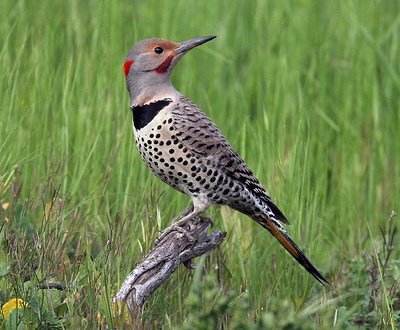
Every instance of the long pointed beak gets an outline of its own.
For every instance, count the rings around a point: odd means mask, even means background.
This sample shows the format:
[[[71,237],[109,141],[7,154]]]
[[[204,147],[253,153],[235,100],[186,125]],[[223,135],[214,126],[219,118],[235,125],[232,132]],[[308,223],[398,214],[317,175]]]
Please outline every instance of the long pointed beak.
[[[204,36],[206,37],[202,37],[189,40],[182,42],[179,45],[175,50],[178,54],[186,52],[191,49],[207,42],[216,38],[216,36]]]

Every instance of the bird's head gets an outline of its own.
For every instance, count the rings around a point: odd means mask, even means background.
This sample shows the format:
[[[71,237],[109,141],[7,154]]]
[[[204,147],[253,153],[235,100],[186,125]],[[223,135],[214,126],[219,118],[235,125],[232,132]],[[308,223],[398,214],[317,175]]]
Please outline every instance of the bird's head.
[[[148,94],[156,94],[164,92],[169,89],[173,88],[170,82],[170,75],[177,62],[191,49],[215,38],[215,36],[206,36],[178,43],[162,39],[155,38],[151,39],[147,39],[140,41],[131,48],[125,60],[123,71],[126,77],[127,88],[131,98],[131,105],[145,104],[153,95]]]

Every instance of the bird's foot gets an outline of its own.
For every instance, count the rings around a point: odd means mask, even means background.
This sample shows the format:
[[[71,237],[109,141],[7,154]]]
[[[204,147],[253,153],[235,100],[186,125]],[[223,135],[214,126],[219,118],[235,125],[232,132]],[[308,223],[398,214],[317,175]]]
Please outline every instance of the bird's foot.
[[[167,228],[162,231],[159,238],[155,242],[156,246],[160,243],[162,239],[164,239],[166,235],[174,231],[177,231],[185,235],[191,244],[195,242],[195,240],[190,233],[190,227],[191,229],[190,221],[199,215],[204,209],[196,210],[193,205],[187,209],[181,212],[178,217],[173,220],[174,222]],[[189,230],[182,227],[186,226]],[[180,219],[177,222],[176,219]]]
[[[193,205],[184,210],[176,217],[172,219],[171,225],[175,224],[175,223],[179,222],[180,219],[185,219],[188,215],[193,213],[194,209]]]
[[[166,228],[161,232],[159,237],[155,240],[155,245],[158,245],[166,236],[172,232],[176,231],[181,233],[186,236],[186,237],[191,245],[193,242],[194,244],[195,240],[190,234],[187,230],[182,227],[187,221],[187,219],[182,219],[180,220],[175,222],[170,226]]]

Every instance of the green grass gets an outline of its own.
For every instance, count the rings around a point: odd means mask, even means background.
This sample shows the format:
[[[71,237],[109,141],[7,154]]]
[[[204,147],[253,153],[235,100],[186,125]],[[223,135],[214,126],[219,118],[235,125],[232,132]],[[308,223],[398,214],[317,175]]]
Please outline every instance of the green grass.
[[[210,328],[265,328],[318,329],[372,327],[394,329],[399,321],[399,247],[385,247],[383,237],[397,236],[387,223],[392,210],[400,210],[400,4],[397,0],[381,1],[317,1],[142,1],[4,1],[0,1],[0,207],[0,304],[18,296],[30,303],[30,308],[14,310],[9,318],[2,320],[2,327],[14,328],[18,319],[34,328],[39,324],[63,328],[144,327],[169,329]],[[148,300],[137,323],[132,321],[123,305],[112,304],[111,299],[127,274],[151,246],[160,229],[189,204],[189,199],[155,179],[141,161],[133,142],[128,97],[121,68],[129,48],[138,40],[150,37],[161,37],[177,41],[214,34],[219,37],[187,55],[176,68],[173,77],[174,85],[199,105],[217,124],[253,170],[291,222],[289,232],[333,286],[324,288],[291,259],[268,233],[245,216],[224,208],[212,208],[209,212],[218,228],[228,232],[227,238],[220,248],[202,261],[208,276],[182,268]],[[40,288],[48,281],[65,285],[64,291]],[[388,256],[388,264],[377,262]]]

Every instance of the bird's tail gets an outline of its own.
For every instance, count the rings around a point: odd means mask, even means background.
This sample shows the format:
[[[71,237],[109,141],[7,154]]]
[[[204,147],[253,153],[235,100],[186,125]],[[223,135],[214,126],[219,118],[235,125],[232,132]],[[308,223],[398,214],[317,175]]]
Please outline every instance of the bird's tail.
[[[311,263],[300,249],[294,242],[289,235],[282,226],[277,220],[267,218],[257,222],[269,231],[280,243],[302,266],[322,284],[330,284],[319,272]]]

